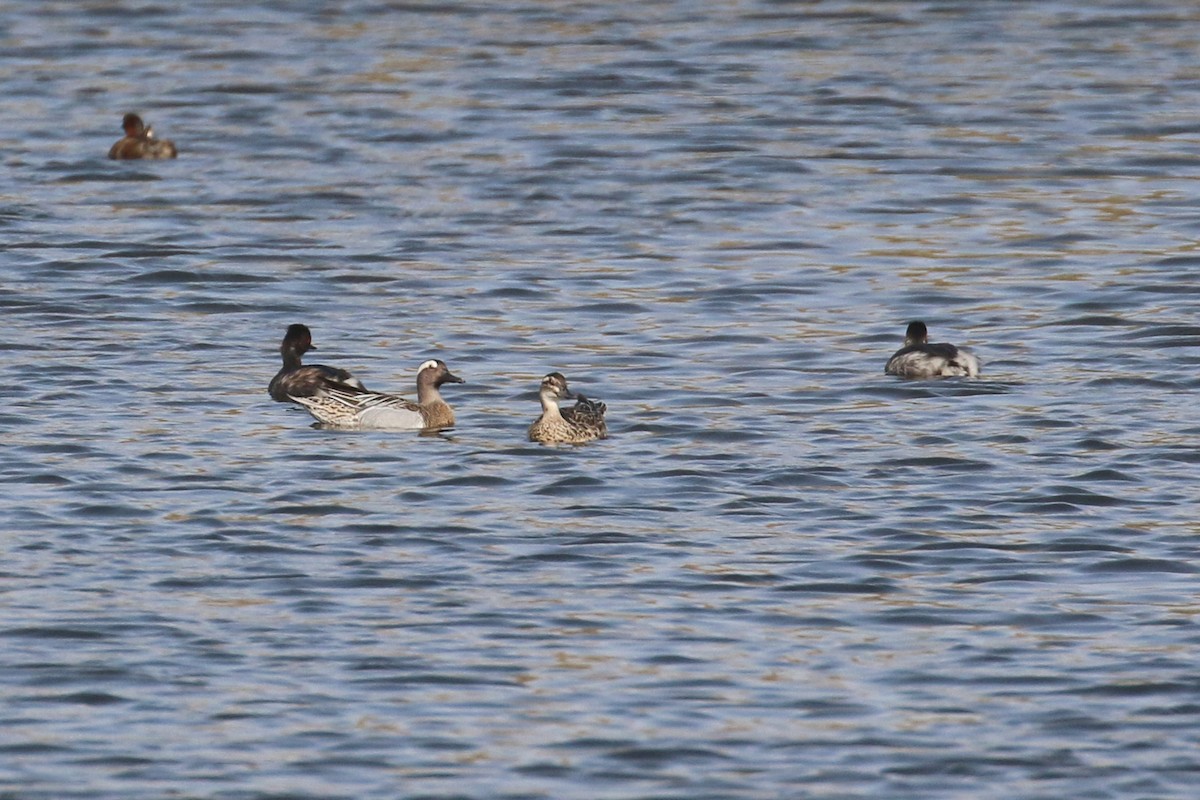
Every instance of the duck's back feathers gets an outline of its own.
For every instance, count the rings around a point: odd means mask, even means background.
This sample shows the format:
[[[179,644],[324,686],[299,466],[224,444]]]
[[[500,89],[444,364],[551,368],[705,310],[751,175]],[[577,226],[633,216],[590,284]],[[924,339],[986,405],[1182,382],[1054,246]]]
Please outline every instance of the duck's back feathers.
[[[159,160],[173,159],[177,158],[177,150],[173,142],[169,140],[158,140],[151,137],[126,137],[113,144],[109,152],[109,158],[115,160],[134,160],[138,159]]]
[[[293,399],[293,395],[310,391],[315,379],[328,380],[358,390],[367,391],[365,385],[357,378],[346,370],[318,364],[303,366],[291,371],[281,370],[271,381],[268,388],[270,396],[277,402],[287,402]]]
[[[577,399],[575,406],[561,411],[564,418],[574,425],[583,426],[591,426],[599,431],[602,435],[606,434],[606,426],[604,418],[607,408],[604,402],[596,400],[591,400],[582,395],[576,395]]]
[[[890,358],[885,367],[885,373],[906,378],[960,377],[978,377],[980,370],[979,360],[970,351],[942,343],[910,346],[901,349]]]

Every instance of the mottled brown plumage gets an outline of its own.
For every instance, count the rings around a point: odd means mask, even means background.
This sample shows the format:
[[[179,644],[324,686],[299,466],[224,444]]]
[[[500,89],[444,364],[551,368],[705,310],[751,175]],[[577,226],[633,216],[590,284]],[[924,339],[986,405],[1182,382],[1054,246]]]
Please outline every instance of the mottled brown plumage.
[[[604,438],[608,435],[604,418],[606,406],[603,402],[590,400],[580,395],[572,394],[569,390],[566,377],[554,371],[543,378],[538,392],[543,412],[529,428],[528,436],[531,441],[548,444],[562,443],[577,444]],[[574,407],[560,410],[559,400],[572,398],[577,401]]]

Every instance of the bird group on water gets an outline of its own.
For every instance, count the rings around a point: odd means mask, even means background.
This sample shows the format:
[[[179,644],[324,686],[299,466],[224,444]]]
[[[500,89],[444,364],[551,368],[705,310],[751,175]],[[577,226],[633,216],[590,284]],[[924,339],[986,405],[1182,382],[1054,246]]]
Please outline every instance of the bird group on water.
[[[323,427],[360,430],[440,430],[455,425],[455,413],[439,392],[444,384],[466,382],[451,372],[445,362],[435,359],[425,360],[416,373],[417,396],[416,403],[394,394],[370,391],[349,371],[325,365],[302,363],[303,354],[315,348],[310,330],[305,324],[290,324],[280,345],[282,366],[267,388],[273,400],[301,404]],[[556,371],[542,377],[538,394],[542,412],[527,430],[530,441],[546,444],[580,444],[607,437],[606,404],[571,392],[565,375]],[[884,373],[910,379],[946,377],[977,377],[980,372],[979,360],[968,350],[944,343],[929,343],[926,324],[916,320],[908,325],[904,346],[888,359]],[[573,407],[561,407],[560,400],[576,400]]]
[[[398,395],[369,391],[362,382],[346,370],[323,365],[303,365],[302,356],[315,348],[309,328],[302,324],[289,325],[280,347],[283,364],[268,386],[268,393],[277,402],[293,402],[304,407],[323,427],[366,430],[439,430],[455,425],[454,411],[441,395],[441,387],[449,383],[464,383],[442,360],[430,359],[419,365],[416,376],[417,398],[415,403]],[[553,371],[543,377],[538,391],[542,412],[527,431],[533,442],[579,444],[607,437],[606,404],[571,392],[564,374]],[[945,343],[929,343],[926,323],[915,320],[908,325],[903,347],[889,358],[884,373],[913,380],[946,377],[977,377],[980,373],[979,360],[968,350]],[[121,121],[125,136],[112,145],[108,155],[112,159],[172,159],[178,156],[173,141],[157,138],[137,113],[126,113]],[[573,407],[562,407],[559,401],[575,399]]]
[[[313,349],[311,330],[305,325],[297,323],[289,326],[280,345],[282,367],[269,384],[268,392],[275,401],[293,402],[304,407],[323,427],[358,430],[437,430],[452,427],[455,423],[454,411],[441,395],[441,387],[449,383],[465,383],[464,379],[452,373],[444,361],[436,359],[425,360],[418,368],[416,376],[417,398],[415,402],[394,394],[370,391],[348,371],[325,365],[301,363],[303,355]],[[549,444],[579,444],[606,437],[605,404],[570,392],[565,376],[554,371],[543,378],[539,395],[543,412],[529,429],[529,440]],[[576,399],[575,407],[561,409],[559,400]]]

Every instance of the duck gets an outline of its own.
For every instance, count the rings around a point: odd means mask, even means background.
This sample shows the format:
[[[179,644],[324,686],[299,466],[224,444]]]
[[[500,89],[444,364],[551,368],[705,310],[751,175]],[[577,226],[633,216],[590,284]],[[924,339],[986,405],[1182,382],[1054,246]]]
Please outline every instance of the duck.
[[[289,399],[303,406],[324,427],[361,430],[424,430],[449,428],[455,425],[455,414],[440,394],[439,388],[447,383],[465,383],[464,379],[451,373],[444,361],[431,359],[419,365],[416,376],[417,399],[415,403],[396,395],[368,391],[316,374],[305,375],[289,390]]]
[[[975,378],[980,374],[980,364],[976,356],[969,351],[947,343],[929,343],[927,325],[921,321],[913,321],[907,327],[904,346],[891,356],[885,367],[886,374],[907,378],[929,378],[962,376]]]
[[[145,125],[140,116],[134,113],[128,113],[123,116],[122,127],[126,135],[112,145],[108,155],[110,159],[173,159],[177,157],[177,150],[173,142],[169,140],[155,138],[152,127]]]
[[[303,366],[301,358],[307,351],[317,349],[313,343],[311,330],[305,324],[292,324],[287,329],[280,346],[280,351],[282,358],[282,367],[269,383],[268,392],[272,399],[278,402],[292,402],[289,392],[306,385],[314,379],[326,378],[360,391],[367,391],[365,385],[347,370],[318,364]]]
[[[606,405],[602,402],[588,399],[582,395],[573,394],[569,389],[566,377],[561,372],[551,372],[542,378],[538,392],[543,413],[529,426],[528,437],[530,441],[546,444],[578,444],[606,438],[607,430],[605,421]],[[560,399],[577,399],[573,408],[560,409],[559,404]]]

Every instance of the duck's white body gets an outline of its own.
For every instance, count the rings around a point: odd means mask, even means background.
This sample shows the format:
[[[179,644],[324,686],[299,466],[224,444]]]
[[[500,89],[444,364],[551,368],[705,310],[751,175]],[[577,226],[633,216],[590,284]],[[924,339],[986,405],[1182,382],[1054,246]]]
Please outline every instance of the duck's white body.
[[[970,351],[947,344],[933,344],[911,349],[906,348],[892,356],[885,368],[885,373],[908,378],[960,377],[978,377],[980,370],[978,359]]]

